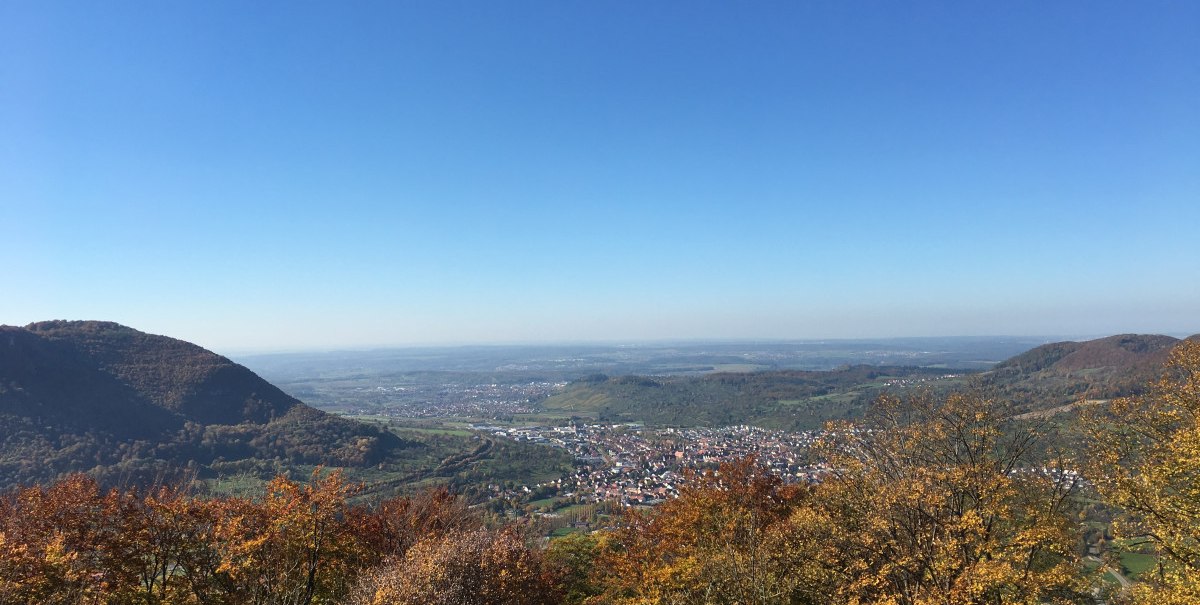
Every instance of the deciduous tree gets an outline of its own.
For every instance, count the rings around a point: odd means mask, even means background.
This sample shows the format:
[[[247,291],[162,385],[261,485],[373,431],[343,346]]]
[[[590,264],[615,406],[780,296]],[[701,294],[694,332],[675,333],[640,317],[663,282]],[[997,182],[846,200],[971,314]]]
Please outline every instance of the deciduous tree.
[[[839,600],[850,604],[885,603],[904,605],[1079,602],[1089,597],[1081,583],[1074,524],[1067,507],[1077,479],[1067,469],[1035,467],[1024,457],[1036,438],[1036,432],[1011,426],[1007,407],[972,393],[954,393],[943,399],[924,394],[902,399],[888,396],[877,402],[867,426],[835,426],[826,450],[832,469],[819,488],[819,505],[837,529]]]
[[[224,501],[217,533],[222,560],[218,571],[228,575],[244,602],[256,605],[307,605],[311,603],[334,603],[344,595],[353,579],[357,545],[353,534],[344,522],[348,507],[348,498],[358,487],[346,482],[339,472],[324,474],[317,468],[309,484],[303,486],[284,477],[278,477],[268,484],[265,495],[261,500],[231,499]]]
[[[1185,341],[1172,351],[1164,374],[1147,395],[1114,400],[1104,408],[1090,413],[1086,419],[1093,462],[1089,475],[1104,499],[1128,512],[1125,523],[1117,526],[1123,536],[1147,538],[1157,545],[1161,558],[1160,568],[1134,593],[1137,602],[1170,605],[1200,602],[1200,342]]]
[[[677,497],[648,512],[630,512],[619,529],[600,538],[601,551],[599,581],[606,590],[596,601],[620,603],[727,603],[760,604],[803,602],[802,596],[815,590],[819,573],[806,549],[810,543],[800,539],[789,520],[795,510],[806,502],[808,488],[785,485],[750,458],[720,465],[719,470],[693,474]]]
[[[516,529],[510,527],[498,532],[481,529],[452,532],[444,536],[421,541],[407,551],[403,558],[363,574],[349,601],[353,605],[558,605],[561,601],[555,567],[546,563],[540,549],[529,546]]]

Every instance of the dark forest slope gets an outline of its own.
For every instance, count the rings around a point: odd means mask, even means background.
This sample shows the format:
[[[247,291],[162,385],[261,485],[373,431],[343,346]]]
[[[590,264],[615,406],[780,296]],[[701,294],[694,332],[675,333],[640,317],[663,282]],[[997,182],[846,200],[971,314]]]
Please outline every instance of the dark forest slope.
[[[242,366],[195,345],[175,339],[147,334],[114,323],[51,321],[20,327],[0,326],[0,476],[0,485],[45,480],[69,471],[91,471],[104,479],[138,482],[189,467],[201,473],[247,460],[349,466],[375,464],[406,444],[390,433],[320,412],[291,397]]]

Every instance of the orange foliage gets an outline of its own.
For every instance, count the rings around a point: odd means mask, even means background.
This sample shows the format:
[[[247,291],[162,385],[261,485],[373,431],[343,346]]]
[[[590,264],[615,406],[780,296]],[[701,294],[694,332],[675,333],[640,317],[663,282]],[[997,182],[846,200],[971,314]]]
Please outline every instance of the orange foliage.
[[[592,599],[597,602],[660,603],[705,603],[712,602],[749,603],[787,602],[798,583],[813,579],[802,568],[802,551],[787,547],[792,533],[788,522],[794,511],[808,499],[811,490],[801,486],[786,486],[755,463],[753,457],[721,465],[718,471],[692,475],[678,497],[647,513],[630,512],[619,529],[601,538],[600,583],[606,587],[605,594]]]
[[[404,557],[364,575],[348,603],[352,605],[552,605],[562,602],[557,590],[557,569],[545,562],[540,549],[529,546],[513,527],[497,532],[480,529],[453,532],[440,538],[434,537],[419,542],[406,552]]]
[[[359,574],[390,556],[401,555],[424,537],[441,538],[454,531],[477,527],[478,522],[461,503],[442,489],[412,498],[394,498],[370,510],[349,505],[349,499],[359,488],[346,482],[339,473],[316,472],[306,485],[279,476],[269,484],[262,498],[198,498],[177,487],[163,486],[141,493],[137,490],[104,490],[90,477],[74,474],[49,486],[18,489],[0,497],[0,604],[136,603],[143,605],[223,604],[299,605],[342,602]]]
[[[1072,474],[1030,468],[1029,452],[1038,435],[1029,429],[1012,426],[1009,408],[971,393],[954,393],[941,400],[923,393],[906,399],[884,398],[877,405],[868,428],[840,426],[830,440],[827,459],[836,470],[819,488],[821,507],[837,528],[838,600],[851,604],[888,603],[899,605],[1041,603],[1070,603],[1089,598],[1081,576],[1075,523],[1067,508],[1070,494],[1078,482]]]
[[[349,512],[349,523],[362,545],[365,564],[376,565],[388,558],[402,557],[419,540],[431,538],[442,538],[451,532],[479,528],[481,519],[468,509],[463,501],[444,488],[434,488],[425,491],[414,497],[396,497],[386,500],[371,508],[356,508]]]

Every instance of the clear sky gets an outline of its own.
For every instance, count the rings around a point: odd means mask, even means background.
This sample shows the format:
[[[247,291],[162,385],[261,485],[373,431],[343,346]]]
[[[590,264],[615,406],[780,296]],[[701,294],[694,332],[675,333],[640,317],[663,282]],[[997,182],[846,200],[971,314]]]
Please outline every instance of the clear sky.
[[[378,2],[67,2],[10,0],[0,4],[0,324],[20,325],[42,319],[108,319],[224,351],[443,343],[732,338],[802,338],[1200,331],[1200,2]]]

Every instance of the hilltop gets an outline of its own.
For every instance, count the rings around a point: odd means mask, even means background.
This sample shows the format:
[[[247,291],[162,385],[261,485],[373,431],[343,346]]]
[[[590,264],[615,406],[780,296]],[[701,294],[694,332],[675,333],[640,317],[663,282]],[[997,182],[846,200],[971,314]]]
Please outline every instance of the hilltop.
[[[0,325],[0,486],[51,479],[65,472],[89,471],[103,480],[139,482],[189,469],[202,475],[249,469],[264,462],[357,466],[376,465],[409,444],[390,432],[321,412],[284,393],[243,366],[196,345],[168,337],[148,334],[108,321],[48,321],[21,327]]]
[[[981,385],[997,397],[1005,399],[1028,411],[1044,410],[1075,403],[1081,400],[1102,400],[1142,393],[1150,382],[1158,378],[1170,351],[1182,341],[1173,337],[1161,335],[1122,334],[1086,341],[1068,341],[1045,344],[1000,363],[992,370],[980,376]]]

